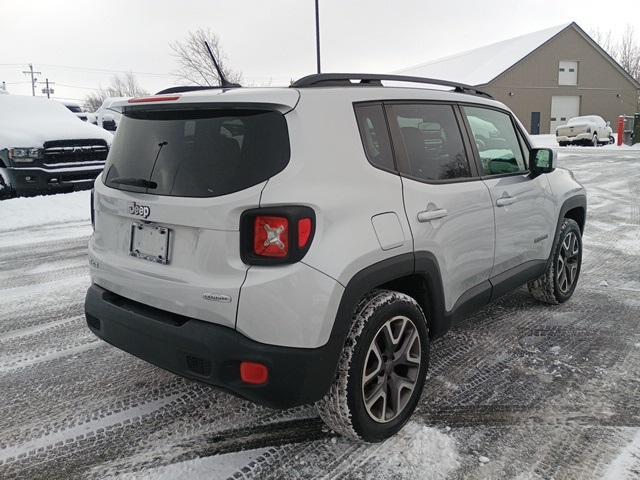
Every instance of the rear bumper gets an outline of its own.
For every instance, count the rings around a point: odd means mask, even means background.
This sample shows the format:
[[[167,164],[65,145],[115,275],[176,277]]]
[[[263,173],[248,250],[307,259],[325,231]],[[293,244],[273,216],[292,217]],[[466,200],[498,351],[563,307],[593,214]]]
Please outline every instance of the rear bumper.
[[[575,136],[567,136],[557,135],[556,139],[558,143],[562,142],[563,143],[575,143],[592,142],[592,133],[582,133]]]
[[[92,188],[96,177],[103,171],[104,164],[90,166],[63,168],[31,167],[10,167],[5,170],[5,173],[12,190],[19,195],[25,195],[43,193],[58,191],[68,191],[83,190]]]
[[[230,328],[175,314],[136,302],[110,292],[94,284],[88,290],[85,302],[85,309],[88,326],[98,337],[115,346],[146,361],[184,377],[222,388],[256,403],[275,408],[287,408],[319,400],[327,391],[335,377],[335,371],[344,338],[339,336],[332,337],[327,344],[319,348],[307,349],[276,346],[256,342]],[[264,385],[255,386],[243,383],[240,378],[240,364],[243,360],[262,363],[269,368],[269,381]]]

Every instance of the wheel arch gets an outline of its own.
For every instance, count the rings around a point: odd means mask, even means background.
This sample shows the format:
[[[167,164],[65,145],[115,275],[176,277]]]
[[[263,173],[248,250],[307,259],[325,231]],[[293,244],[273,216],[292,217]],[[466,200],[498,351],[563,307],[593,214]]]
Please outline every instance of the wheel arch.
[[[369,292],[374,289],[388,289],[407,294],[416,300],[426,315],[431,338],[436,338],[444,334],[449,328],[449,320],[445,314],[443,289],[439,266],[434,255],[429,252],[416,252],[403,254],[383,260],[362,270],[352,277],[346,286],[339,306],[331,336],[337,335],[346,338],[352,323],[353,314],[360,300]]]
[[[576,206],[569,209],[564,213],[563,218],[567,218],[572,219],[577,223],[580,229],[581,235],[584,231],[584,229],[586,218],[586,206]]]
[[[578,194],[566,199],[562,205],[558,216],[554,239],[554,245],[557,240],[563,220],[566,218],[574,219],[578,224],[582,235],[584,230],[586,219],[586,214],[587,202],[585,194]],[[550,262],[553,254],[553,249],[552,247],[549,257],[548,262]]]

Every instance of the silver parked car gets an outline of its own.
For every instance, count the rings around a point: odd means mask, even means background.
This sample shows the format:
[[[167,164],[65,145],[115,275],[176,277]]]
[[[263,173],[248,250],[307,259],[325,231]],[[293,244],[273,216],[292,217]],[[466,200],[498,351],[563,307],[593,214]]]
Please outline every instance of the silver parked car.
[[[556,140],[560,146],[566,146],[572,144],[588,145],[597,146],[601,144],[605,144],[614,143],[614,139],[610,122],[606,121],[601,117],[596,115],[589,115],[570,119],[566,125],[560,126],[556,129]]]
[[[123,106],[121,122],[103,174],[96,180],[93,201],[94,233],[88,246],[92,281],[85,302],[87,325],[96,335],[112,345],[184,377],[218,386],[257,403],[280,409],[315,402],[321,418],[338,433],[368,441],[380,441],[400,430],[415,409],[425,383],[431,341],[441,336],[465,316],[526,283],[534,298],[556,305],[572,297],[580,272],[586,208],[585,191],[568,170],[556,167],[554,150],[534,148],[520,122],[506,106],[471,86],[437,80],[372,74],[317,74],[300,79],[287,88],[209,88],[128,100]],[[452,91],[382,86],[386,80],[450,86]]]

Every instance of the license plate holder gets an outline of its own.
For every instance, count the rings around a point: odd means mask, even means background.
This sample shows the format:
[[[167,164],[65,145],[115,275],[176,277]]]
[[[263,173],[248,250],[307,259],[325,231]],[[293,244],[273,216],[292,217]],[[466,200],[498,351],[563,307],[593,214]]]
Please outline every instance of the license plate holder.
[[[139,258],[156,263],[163,264],[169,263],[169,241],[171,233],[171,229],[161,226],[138,222],[134,222],[131,227],[130,255]]]

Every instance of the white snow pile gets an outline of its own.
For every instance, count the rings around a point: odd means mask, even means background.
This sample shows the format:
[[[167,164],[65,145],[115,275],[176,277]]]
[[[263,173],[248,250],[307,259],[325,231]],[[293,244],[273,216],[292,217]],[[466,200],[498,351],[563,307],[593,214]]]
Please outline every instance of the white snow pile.
[[[73,192],[73,193],[25,198],[18,198],[0,201],[0,232],[25,228],[62,223],[80,222],[89,224],[90,220],[90,191]]]
[[[610,480],[637,479],[638,472],[637,467],[640,466],[640,429],[635,429],[636,433],[627,446],[622,449],[620,453],[607,467],[602,478],[606,480]]]
[[[427,427],[411,420],[401,432],[387,440],[381,445],[385,446],[378,452],[380,458],[386,459],[380,466],[375,478],[386,479],[441,479],[445,478],[458,467],[457,450],[454,438],[433,428]]]

